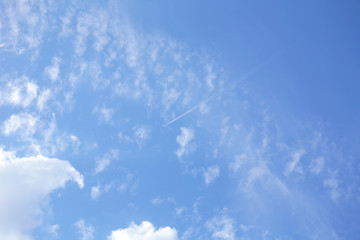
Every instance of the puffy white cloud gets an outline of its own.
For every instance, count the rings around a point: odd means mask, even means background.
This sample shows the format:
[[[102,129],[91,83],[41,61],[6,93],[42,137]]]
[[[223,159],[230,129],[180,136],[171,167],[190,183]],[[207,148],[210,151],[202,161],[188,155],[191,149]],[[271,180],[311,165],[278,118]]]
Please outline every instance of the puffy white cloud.
[[[4,121],[0,127],[0,131],[3,135],[7,136],[12,135],[19,137],[18,141],[19,140],[23,141],[27,144],[26,148],[27,152],[31,152],[40,153],[44,155],[53,155],[59,151],[63,151],[71,147],[75,151],[77,151],[80,145],[80,141],[77,136],[70,134],[66,133],[62,133],[57,129],[56,122],[55,114],[52,114],[51,121],[41,120],[39,116],[33,113],[29,113],[23,112],[24,113],[14,114]]]
[[[21,106],[26,107],[30,105],[33,100],[37,97],[38,86],[27,78],[28,77],[23,76],[23,77],[17,79],[5,80],[1,80],[6,82],[7,83],[2,86],[0,86],[0,105],[4,105],[8,104],[17,106]]]
[[[82,219],[75,223],[75,225],[77,228],[80,235],[80,240],[92,240],[94,238],[93,235],[94,230],[92,226],[90,225],[86,225],[84,220]]]
[[[42,211],[41,206],[43,206],[45,198],[56,189],[64,187],[68,181],[75,181],[81,189],[84,185],[82,176],[78,171],[74,169],[68,161],[53,158],[49,158],[40,155],[36,156],[18,158],[14,152],[10,152],[0,148],[0,238],[5,240],[22,239],[31,239],[26,233],[41,224]]]
[[[39,127],[40,123],[40,121],[38,117],[32,114],[25,113],[21,113],[19,114],[14,114],[10,116],[7,120],[5,120],[1,127],[1,132],[5,135],[10,135],[15,133],[19,134],[22,138],[26,138],[32,135],[36,132]]]
[[[189,147],[189,143],[194,137],[194,131],[190,129],[185,127],[181,127],[181,133],[176,139],[177,142],[180,146],[175,153],[178,157],[179,158],[181,158],[184,154],[189,152],[190,151]]]
[[[208,221],[205,224],[208,229],[208,230],[212,232],[212,238],[218,239],[233,240],[235,239],[235,233],[236,231],[234,225],[234,220],[226,215],[222,215],[221,217],[217,216],[212,218]]]
[[[205,171],[203,175],[204,177],[205,183],[208,185],[214,181],[219,175],[220,173],[220,168],[216,165],[212,165],[214,166],[209,166]]]
[[[110,236],[108,236],[108,240],[177,240],[178,238],[176,229],[166,226],[168,227],[162,227],[157,230],[155,228],[151,223],[147,221],[143,221],[140,225],[136,225],[135,223],[131,223],[129,227],[124,229],[120,229],[113,231],[112,232]]]

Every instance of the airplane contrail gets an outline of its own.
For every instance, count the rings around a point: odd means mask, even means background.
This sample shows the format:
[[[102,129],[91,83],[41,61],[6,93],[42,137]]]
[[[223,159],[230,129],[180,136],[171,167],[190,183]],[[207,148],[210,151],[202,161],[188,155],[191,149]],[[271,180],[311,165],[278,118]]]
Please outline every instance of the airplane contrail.
[[[164,125],[165,128],[174,122],[189,114],[200,107],[202,104],[210,102],[225,92],[230,90],[237,86],[239,83],[247,79],[251,76],[255,74],[257,72],[262,68],[269,64],[282,55],[285,52],[281,52],[283,53],[278,54],[264,62],[255,67],[246,73],[241,77],[239,81],[233,84],[229,87],[227,88],[223,88],[213,95],[202,101],[198,104],[188,110],[170,121],[165,124]]]
[[[217,97],[221,95],[221,94],[225,92],[225,89],[221,89],[220,91],[206,99],[202,101],[201,102],[190,109],[165,124],[164,125],[165,127],[168,126],[174,122],[178,120],[183,117],[192,112],[201,106],[202,104],[207,103],[213,100]]]

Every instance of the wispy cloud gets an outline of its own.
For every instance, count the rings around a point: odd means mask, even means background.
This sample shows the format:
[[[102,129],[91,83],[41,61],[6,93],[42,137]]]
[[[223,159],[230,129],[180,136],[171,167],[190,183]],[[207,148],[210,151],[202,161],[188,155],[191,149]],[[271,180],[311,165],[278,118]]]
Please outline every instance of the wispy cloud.
[[[149,127],[141,126],[137,126],[139,127],[134,127],[133,132],[134,130],[134,136],[135,140],[138,145],[142,145],[144,142],[150,138],[150,133],[151,131]]]
[[[40,112],[41,111],[47,108],[47,104],[50,99],[53,98],[53,94],[51,90],[50,89],[46,89],[42,91],[41,92],[37,99],[37,106]]]
[[[208,185],[212,183],[218,177],[220,173],[220,169],[219,166],[215,165],[211,166],[209,166],[204,172],[204,174],[203,174],[206,185]]]
[[[305,151],[302,149],[301,149],[294,152],[293,151],[292,157],[292,161],[287,163],[287,165],[284,171],[284,175],[287,176],[288,176],[295,170],[300,173],[302,173],[303,170],[302,169],[300,166],[297,166],[302,156],[304,155]]]
[[[232,171],[236,172],[244,165],[246,161],[245,158],[246,160],[246,155],[244,154],[240,154],[242,155],[237,155],[234,157],[234,161],[230,163],[229,167]]]
[[[189,145],[190,141],[194,138],[194,132],[192,129],[184,127],[182,127],[181,129],[180,127],[181,133],[176,139],[177,142],[180,146],[175,153],[178,157],[179,158],[180,158],[185,154],[191,151],[191,149]]]
[[[97,114],[98,115],[101,122],[106,123],[111,123],[111,120],[114,113],[115,112],[114,109],[104,107],[98,108],[100,107],[96,107],[95,109],[94,107],[93,113]]]
[[[234,225],[235,223],[233,219],[226,215],[220,215],[222,216],[217,216],[212,218],[206,222],[206,226],[209,231],[212,232],[212,238],[216,239],[233,240],[235,239],[236,234],[236,230]]]
[[[80,240],[90,240],[94,239],[93,232],[94,234],[94,230],[92,226],[91,225],[87,225],[83,219],[81,219],[74,224],[77,229],[79,234],[80,234]]]
[[[91,192],[90,194],[92,199],[94,200],[98,200],[99,198],[102,194],[107,192],[111,190],[112,186],[112,184],[107,184],[105,185],[100,185],[92,186],[91,188]]]
[[[321,172],[324,166],[325,162],[324,157],[319,157],[317,158],[312,160],[309,167],[310,168],[310,172],[317,175],[318,174]]]
[[[60,71],[60,59],[58,57],[54,57],[53,56],[51,65],[47,66],[44,71],[44,72],[50,79],[53,82],[57,81],[59,77]]]
[[[118,157],[118,150],[113,149],[108,152],[109,153],[104,154],[104,156],[96,159],[95,166],[95,175],[100,173],[104,171],[108,166],[110,166],[112,160],[117,159]]]
[[[46,28],[49,19],[47,14],[45,14],[48,10],[49,12],[48,5],[42,2],[17,1],[15,2],[5,2],[1,3],[0,20],[4,27],[0,28],[0,40],[6,49],[14,52],[19,53],[29,50],[37,50],[42,41],[43,34]]]
[[[329,171],[330,177],[325,179],[324,182],[323,182],[325,186],[329,188],[330,192],[330,196],[332,200],[336,202],[340,197],[341,195],[341,191],[339,188],[340,180],[339,182],[338,176],[338,172],[336,171]]]
[[[58,230],[59,232],[60,226],[57,224],[53,224],[55,225],[52,225],[48,227],[48,231],[52,237],[57,238],[59,235]]]

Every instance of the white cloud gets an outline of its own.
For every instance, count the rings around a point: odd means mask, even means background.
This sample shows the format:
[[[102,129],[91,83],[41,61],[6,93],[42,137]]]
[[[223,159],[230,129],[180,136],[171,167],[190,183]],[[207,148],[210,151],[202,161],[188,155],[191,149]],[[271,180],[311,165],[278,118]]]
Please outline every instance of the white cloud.
[[[26,113],[21,113],[19,114],[14,114],[10,116],[7,120],[5,120],[1,127],[1,132],[5,135],[18,134],[23,138],[27,138],[31,136],[36,133],[36,132],[39,128],[41,123],[38,117],[34,115]]]
[[[93,186],[91,189],[91,197],[93,200],[97,200],[100,196],[101,195],[100,186]]]
[[[313,159],[310,164],[309,169],[310,167],[310,172],[317,175],[318,174],[321,172],[324,166],[324,161],[325,163],[324,157],[318,157],[320,158]]]
[[[173,210],[175,210],[175,214],[177,215],[181,215],[186,211],[186,207],[177,207]]]
[[[52,62],[52,64],[46,67],[44,71],[45,73],[50,79],[53,82],[57,81],[60,73],[60,59],[56,57],[53,57]]]
[[[324,180],[324,185],[327,186],[330,190],[330,196],[332,200],[336,202],[339,199],[340,195],[339,183],[340,183],[337,175],[337,171],[331,171],[330,173],[330,177]]]
[[[98,10],[93,12],[92,14],[86,13],[80,14],[77,19],[77,35],[75,41],[75,50],[76,54],[80,56],[86,51],[87,47],[87,41],[89,36],[92,36],[93,38],[94,49],[99,53],[104,48],[109,41],[108,32],[108,19],[107,14],[102,11]],[[71,32],[68,27],[71,16],[72,13],[69,12],[67,17],[66,15],[64,19],[64,25],[65,33],[69,33]]]
[[[0,9],[0,22],[7,27],[0,28],[0,42],[3,42],[5,48],[18,54],[28,49],[36,49],[41,42],[45,28],[49,21],[46,12],[50,9],[47,9],[47,4],[41,1],[5,1]]]
[[[258,166],[254,167],[250,169],[248,178],[247,185],[249,186],[254,182],[259,179],[269,174],[269,171],[266,165],[265,164],[261,164]]]
[[[96,161],[95,174],[97,174],[103,171],[109,166],[111,162],[109,158],[103,157],[105,158],[102,158]]]
[[[144,141],[145,141],[150,138],[150,132],[151,132],[150,128],[142,126],[140,127],[135,127],[134,130],[134,137],[137,144],[142,145]]]
[[[209,90],[213,90],[214,86],[214,83],[213,83],[216,78],[216,74],[215,74],[211,65],[210,64],[206,64],[205,67],[207,74],[205,78],[206,82],[208,86]]]
[[[205,171],[203,175],[204,177],[205,183],[208,185],[214,181],[219,175],[220,173],[220,168],[216,165],[212,165],[214,166],[209,166],[207,170]]]
[[[174,198],[170,197],[164,198],[157,197],[153,199],[152,198],[151,202],[154,206],[158,206],[164,203],[165,202],[169,202],[175,204],[176,204],[176,202]]]
[[[302,171],[301,167],[297,167],[298,164],[301,158],[305,152],[303,149],[301,149],[294,152],[293,151],[292,157],[292,161],[288,163],[284,171],[284,175],[287,176],[289,176],[295,169],[298,172],[302,173]]]
[[[111,160],[119,158],[118,157],[118,150],[112,149],[110,151],[106,153],[103,157],[99,158],[96,160],[95,173],[94,173],[95,175],[103,171],[111,164]]]
[[[140,56],[141,50],[140,42],[140,37],[128,23],[123,30],[124,31],[125,43],[126,44],[125,49],[127,55],[126,56],[126,61],[129,67],[133,68],[138,66],[138,60]]]
[[[82,14],[78,16],[77,21],[77,26],[76,31],[77,29],[77,35],[74,43],[75,47],[75,53],[80,56],[85,52],[86,48],[86,41],[90,33],[90,27],[93,22],[93,20],[89,14]]]
[[[62,37],[66,37],[70,36],[73,32],[73,31],[70,26],[70,25],[72,22],[74,16],[75,10],[74,8],[68,8],[64,16],[60,18],[62,23],[61,28],[61,32],[58,34]]]
[[[40,94],[37,99],[37,106],[40,111],[41,111],[47,106],[47,102],[52,98],[52,94],[53,94],[51,90],[49,89],[45,89],[47,90],[43,90]]]
[[[131,173],[126,171],[125,175],[125,179],[123,181],[117,188],[118,191],[121,192],[130,191],[130,193],[134,192],[137,186],[136,181],[134,179],[134,175]]]
[[[230,162],[230,166],[229,166],[232,171],[236,172],[245,164],[245,160],[246,156],[243,154],[239,155],[237,155],[234,157],[235,159],[231,164]]]
[[[123,142],[131,142],[133,141],[130,136],[129,136],[125,134],[121,131],[118,133],[119,140]]]
[[[255,227],[252,225],[248,225],[240,224],[239,228],[240,226],[240,228],[243,232],[247,232],[253,228]]]
[[[265,162],[258,162],[260,163],[256,166],[250,169],[246,183],[244,186],[244,190],[248,192],[252,192],[257,190],[254,188],[255,184],[259,184],[269,190],[278,192],[286,196],[289,195],[289,191],[285,184],[275,175],[273,174],[267,166]]]
[[[4,121],[0,127],[1,133],[7,136],[12,135],[18,136],[20,138],[18,140],[26,142],[26,151],[29,153],[33,153],[47,155],[53,155],[59,151],[63,151],[70,147],[75,151],[77,151],[80,145],[80,141],[75,135],[64,133],[60,133],[57,129],[55,115],[53,113],[50,121],[42,121],[39,116],[33,113],[24,113],[14,114]]]
[[[178,157],[179,158],[181,158],[184,154],[189,152],[190,150],[188,145],[190,141],[194,138],[194,131],[190,129],[185,127],[180,127],[181,133],[176,139],[177,142],[180,146],[175,153]]]
[[[52,114],[52,118],[50,122],[45,125],[41,130],[42,140],[41,138],[37,140],[33,139],[37,148],[37,152],[45,152],[46,154],[53,155],[60,151],[64,151],[70,147],[75,151],[77,151],[81,143],[77,136],[70,134],[66,133],[61,133],[57,128],[57,126],[55,114]]]
[[[193,227],[190,227],[186,229],[183,233],[181,237],[181,240],[193,239],[193,236],[195,231]]]
[[[113,87],[113,89],[112,89],[115,95],[122,96],[130,95],[132,90],[130,86],[128,84],[121,82],[116,83]]]
[[[111,184],[107,184],[102,186],[101,185],[93,186],[91,189],[91,198],[94,200],[98,200],[101,195],[106,192],[110,191],[110,189],[111,189],[113,185]]]
[[[86,225],[84,220],[82,219],[75,223],[75,225],[77,228],[80,235],[80,240],[92,240],[94,238],[93,235],[94,230],[92,226],[90,225]]]
[[[178,91],[174,88],[169,88],[171,89],[165,88],[163,92],[163,95],[162,100],[164,107],[165,105],[165,110],[168,110],[172,104],[176,102],[180,96],[180,92]]]
[[[55,224],[48,227],[48,232],[49,232],[51,236],[56,237],[54,238],[58,237],[59,234],[58,233],[60,226],[57,224]]]
[[[209,112],[210,109],[209,104],[206,103],[206,101],[202,101],[199,105],[199,111],[201,114],[205,114]]]
[[[0,86],[0,105],[4,105],[8,104],[17,106],[21,106],[26,107],[30,105],[33,100],[37,97],[38,86],[27,78],[28,77],[22,76],[24,77],[9,80],[6,82],[6,80],[1,80],[7,83],[2,86]]]
[[[234,220],[226,215],[221,215],[223,216],[217,216],[212,218],[208,221],[205,224],[209,231],[212,232],[212,238],[218,239],[233,240],[235,239],[235,233],[236,231],[234,225]]]
[[[129,227],[124,229],[120,229],[113,231],[112,232],[110,236],[108,236],[108,240],[177,240],[178,238],[176,229],[169,227],[162,227],[157,230],[155,228],[151,223],[147,221],[143,221],[140,225],[136,225],[135,223],[131,223]]]
[[[161,205],[164,201],[165,200],[158,197],[157,197],[153,199],[152,198],[151,203],[155,206]]]
[[[40,155],[36,156],[18,158],[14,152],[10,152],[0,149],[0,238],[5,240],[16,239],[32,239],[26,234],[32,229],[40,225],[42,221],[42,207],[47,196],[56,189],[64,187],[68,181],[75,181],[81,189],[84,185],[82,175],[72,167],[68,161],[61,160],[54,158],[49,158]]]
[[[112,117],[114,113],[114,110],[109,108],[104,107],[100,108],[96,107],[97,108],[94,108],[93,112],[98,114],[100,118],[101,121],[105,123],[110,123]]]

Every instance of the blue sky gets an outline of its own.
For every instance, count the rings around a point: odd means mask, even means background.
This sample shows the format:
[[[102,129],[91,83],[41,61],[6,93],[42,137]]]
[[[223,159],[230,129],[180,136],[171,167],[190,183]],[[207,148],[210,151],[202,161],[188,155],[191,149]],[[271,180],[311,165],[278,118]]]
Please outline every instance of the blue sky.
[[[359,3],[355,1],[275,1],[129,1],[19,1],[0,1],[0,238],[8,240],[72,239],[87,240],[119,240],[254,239],[354,239],[360,234],[360,166],[359,162],[360,126],[359,96],[360,58]]]

